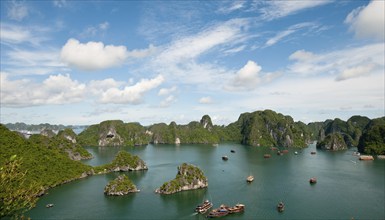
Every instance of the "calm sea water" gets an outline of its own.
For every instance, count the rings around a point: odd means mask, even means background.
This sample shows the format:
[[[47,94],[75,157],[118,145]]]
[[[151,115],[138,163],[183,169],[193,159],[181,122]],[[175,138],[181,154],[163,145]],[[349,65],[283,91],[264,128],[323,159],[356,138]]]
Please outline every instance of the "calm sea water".
[[[216,208],[221,204],[233,205],[239,202],[246,205],[245,212],[224,217],[226,219],[379,219],[385,219],[385,182],[385,160],[359,161],[353,154],[354,149],[338,152],[317,151],[316,155],[311,155],[310,151],[316,151],[315,146],[311,145],[303,150],[298,150],[298,155],[294,154],[294,149],[282,156],[278,156],[275,151],[262,147],[253,147],[228,143],[215,147],[208,145],[150,145],[143,147],[86,147],[96,157],[83,163],[91,165],[100,165],[110,162],[119,150],[125,150],[142,158],[149,167],[149,171],[125,172],[141,191],[137,193],[121,197],[108,197],[103,194],[104,187],[111,180],[117,177],[119,173],[94,176],[72,182],[53,189],[39,200],[37,206],[26,214],[33,219],[194,219],[205,219],[205,215],[194,214],[194,208],[205,199],[210,199]],[[177,166],[185,162],[199,166],[208,178],[209,185],[207,189],[180,192],[172,195],[159,195],[153,191],[165,182],[174,178],[177,172]],[[283,201],[286,206],[284,213],[277,213],[276,206],[279,201]],[[251,184],[246,183],[246,177],[251,174],[256,178]],[[318,183],[311,186],[308,181],[312,177],[317,177]],[[268,159],[263,158],[264,153],[271,153],[272,157]],[[44,208],[47,203],[54,203],[54,208]],[[222,155],[228,155],[229,161],[222,161]],[[236,153],[231,153],[232,148]]]

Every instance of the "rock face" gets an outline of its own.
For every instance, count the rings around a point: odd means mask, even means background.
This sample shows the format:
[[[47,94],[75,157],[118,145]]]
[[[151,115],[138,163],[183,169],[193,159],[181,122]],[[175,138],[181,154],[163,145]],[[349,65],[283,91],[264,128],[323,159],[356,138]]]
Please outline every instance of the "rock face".
[[[338,133],[334,133],[327,135],[323,141],[317,143],[316,147],[320,149],[327,150],[337,151],[340,150],[346,150],[347,148],[347,146],[342,135]]]
[[[125,175],[121,175],[116,178],[116,179],[111,181],[106,185],[104,189],[104,193],[107,195],[114,196],[119,196],[126,195],[130,193],[139,192],[139,191],[137,188],[129,178]]]
[[[57,134],[57,139],[62,139],[68,142],[68,144],[63,145],[63,144],[58,146],[60,147],[62,151],[66,152],[69,158],[73,160],[78,160],[89,159],[93,158],[92,154],[85,150],[81,145],[77,143],[76,136],[72,129],[67,128],[61,131]]]
[[[172,180],[163,184],[162,186],[155,190],[156,193],[165,194],[170,194],[182,191],[202,188],[206,188],[208,185],[208,181],[203,172],[197,167],[193,165],[185,163],[184,163],[178,167],[178,172],[175,178],[175,179]]]

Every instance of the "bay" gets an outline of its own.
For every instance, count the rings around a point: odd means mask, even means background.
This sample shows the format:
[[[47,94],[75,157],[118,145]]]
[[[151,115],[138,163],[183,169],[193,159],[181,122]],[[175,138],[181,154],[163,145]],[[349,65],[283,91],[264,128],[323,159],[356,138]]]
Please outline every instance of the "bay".
[[[93,166],[109,163],[119,150],[125,150],[142,158],[149,167],[148,171],[125,172],[141,192],[120,197],[108,197],[103,194],[103,190],[109,181],[117,177],[121,173],[112,173],[104,175],[98,175],[75,181],[52,189],[38,201],[37,206],[25,214],[33,219],[206,219],[205,215],[194,213],[195,207],[205,199],[211,200],[216,208],[222,204],[233,205],[239,202],[246,205],[245,212],[224,217],[230,219],[384,219],[385,196],[384,192],[385,180],[385,160],[361,161],[353,155],[354,149],[338,152],[318,151],[313,144],[303,150],[290,149],[289,153],[279,156],[275,151],[265,147],[253,147],[225,142],[216,147],[209,145],[150,145],[138,147],[85,147],[95,158],[82,162]],[[177,166],[185,162],[196,165],[203,170],[208,179],[209,185],[207,189],[180,192],[172,195],[158,195],[154,190],[177,175]],[[283,201],[286,207],[283,213],[277,212],[276,206],[279,201]],[[255,178],[252,183],[247,183],[245,178],[252,174]],[[308,184],[311,177],[316,177],[318,182],[313,185]],[[269,160],[263,157],[267,152],[273,156]],[[50,202],[55,206],[49,209],[44,206]],[[224,162],[221,158],[225,154],[230,159]],[[315,155],[310,154],[311,151],[317,151]],[[229,151],[235,149],[235,154]],[[298,155],[293,154],[298,150]]]

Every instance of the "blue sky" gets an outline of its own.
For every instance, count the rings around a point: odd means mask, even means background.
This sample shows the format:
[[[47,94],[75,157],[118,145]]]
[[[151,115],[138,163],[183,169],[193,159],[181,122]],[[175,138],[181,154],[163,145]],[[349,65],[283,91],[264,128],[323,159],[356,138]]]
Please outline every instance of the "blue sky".
[[[345,120],[354,115],[363,115],[373,118],[384,116],[384,49],[384,1],[305,1],[94,1],[58,1],[1,1],[1,123],[25,122],[31,124],[43,123],[62,124],[93,124],[112,119],[120,119],[126,122],[139,122],[144,125],[162,122],[183,124],[199,120],[205,114],[209,114],[215,124],[227,124],[236,120],[241,113],[269,109],[291,116],[297,121],[310,122],[338,118]]]

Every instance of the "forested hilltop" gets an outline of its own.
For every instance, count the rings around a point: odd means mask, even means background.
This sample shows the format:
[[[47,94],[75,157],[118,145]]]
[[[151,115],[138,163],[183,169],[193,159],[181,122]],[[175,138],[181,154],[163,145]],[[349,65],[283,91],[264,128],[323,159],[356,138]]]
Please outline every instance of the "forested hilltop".
[[[174,121],[169,124],[161,123],[145,127],[137,123],[125,123],[119,120],[105,121],[95,125],[90,126],[78,135],[78,140],[82,145],[97,146],[107,146],[128,145],[132,146],[145,145],[149,143],[160,144],[217,144],[222,141],[231,141],[254,146],[271,146],[294,147],[305,147],[311,140],[311,134],[304,123],[300,122],[296,122],[289,116],[285,116],[270,110],[241,114],[237,121],[226,126],[221,126],[213,125],[211,119],[208,115],[204,115],[200,121],[193,121],[186,125],[177,125]]]
[[[193,121],[185,125],[179,125],[174,122],[168,124],[164,123],[160,123],[147,126],[142,126],[140,123],[134,122],[125,123],[120,120],[110,120],[89,126],[76,136],[77,144],[85,146],[118,146],[122,145],[129,146],[133,146],[146,145],[150,143],[159,144],[217,144],[224,141],[229,141],[254,146],[300,147],[306,147],[311,141],[317,141],[317,147],[320,149],[331,150],[343,150],[352,147],[357,147],[361,153],[373,154],[385,154],[385,138],[384,130],[385,128],[384,117],[376,119],[370,119],[364,116],[353,116],[346,121],[337,118],[333,120],[329,119],[323,122],[316,122],[305,124],[299,121],[295,122],[291,116],[288,116],[269,110],[240,114],[238,120],[226,126],[222,126],[214,125],[208,115],[204,115],[200,121]],[[58,128],[55,125],[41,124],[43,129],[49,127]],[[15,127],[15,124],[7,124],[6,126],[11,129]],[[22,127],[29,126],[22,123],[15,123]],[[45,134],[49,133],[50,129],[44,129]]]

